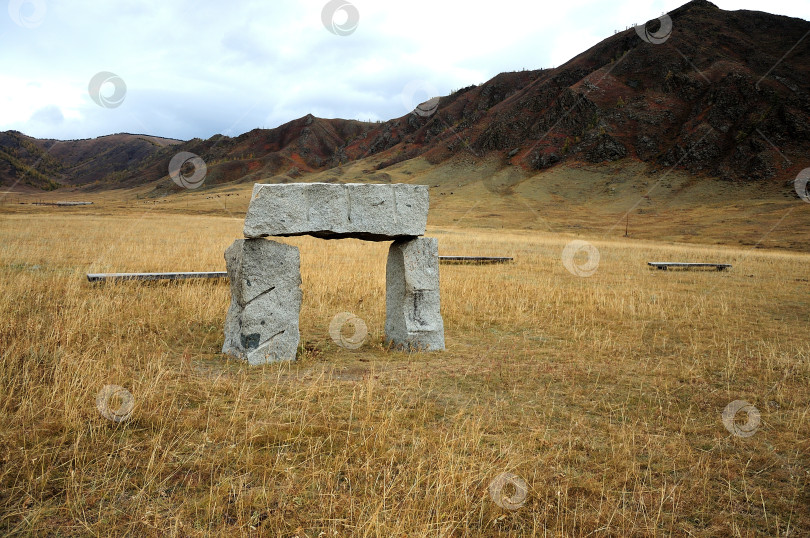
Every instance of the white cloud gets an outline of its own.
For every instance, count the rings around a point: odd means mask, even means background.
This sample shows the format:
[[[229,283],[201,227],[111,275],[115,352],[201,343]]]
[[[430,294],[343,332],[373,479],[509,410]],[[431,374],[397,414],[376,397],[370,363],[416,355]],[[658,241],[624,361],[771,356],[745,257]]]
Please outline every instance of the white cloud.
[[[54,105],[48,105],[34,112],[34,113],[29,120],[32,123],[39,124],[43,124],[47,126],[52,126],[62,124],[64,121],[64,115],[59,107]]]
[[[487,80],[499,72],[559,65],[621,28],[653,18],[682,4],[684,0],[568,0],[564,2],[505,0],[476,4],[459,0],[392,2],[353,0],[360,17],[356,31],[347,37],[331,34],[320,21],[325,0],[302,0],[296,3],[249,0],[238,3],[204,3],[191,0],[98,2],[89,0],[25,0],[46,6],[43,11],[24,6],[23,16],[45,13],[31,28],[21,26],[0,10],[0,130],[16,129],[38,137],[79,138],[118,132],[140,132],[180,138],[207,137],[217,133],[238,134],[257,127],[272,127],[309,113],[319,116],[378,120],[405,115],[402,94],[408,84],[424,80],[441,94]],[[86,86],[99,71],[112,71],[127,83],[127,95],[120,108],[104,109],[91,100]],[[765,7],[773,12],[810,19],[810,3],[805,1],[773,0]],[[714,0],[723,9],[763,9],[752,0]]]

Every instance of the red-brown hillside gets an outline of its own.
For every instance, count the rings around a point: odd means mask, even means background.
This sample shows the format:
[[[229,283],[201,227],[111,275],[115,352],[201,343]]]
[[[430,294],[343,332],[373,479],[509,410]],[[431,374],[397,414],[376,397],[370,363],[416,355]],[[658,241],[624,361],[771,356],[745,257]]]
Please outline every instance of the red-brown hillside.
[[[0,133],[0,183],[6,186],[21,182],[37,188],[55,188],[61,185],[85,185],[89,188],[118,188],[166,178],[170,159],[180,150],[199,154],[208,165],[207,185],[278,177],[283,180],[371,156],[378,170],[419,155],[436,164],[466,152],[478,158],[500,156],[504,165],[538,170],[573,161],[644,161],[652,171],[673,167],[730,180],[774,180],[787,178],[806,165],[810,137],[810,21],[750,11],[723,11],[706,0],[695,0],[668,14],[672,23],[671,35],[660,45],[643,40],[634,28],[612,36],[557,68],[500,74],[480,86],[469,86],[441,99],[432,115],[414,113],[378,124],[307,116],[270,130],[256,129],[235,138],[219,136],[180,143],[139,135],[114,135],[93,140],[71,141],[36,140],[14,132]],[[658,19],[647,24],[649,32],[660,31]]]
[[[386,150],[390,163],[425,153],[433,163],[465,150],[480,156],[500,151],[507,162],[538,170],[572,159],[600,162],[630,158],[648,162],[654,168],[675,166],[728,179],[762,179],[785,175],[795,162],[806,162],[810,136],[810,25],[809,21],[749,11],[726,12],[703,0],[695,0],[670,13],[672,33],[663,44],[651,44],[641,39],[634,28],[610,37],[557,69],[501,74],[481,86],[468,87],[440,100],[438,111],[427,119],[414,114],[383,124],[343,151],[352,159]],[[657,20],[646,26],[651,33],[659,29]]]
[[[185,142],[140,135],[121,134],[87,140],[63,141],[34,139],[13,131],[0,134],[0,183],[8,187],[15,184],[43,188],[57,188],[62,185],[85,185],[92,189],[115,188],[137,185],[167,177],[170,159],[181,150],[201,155],[208,166],[207,185],[282,174],[295,175],[331,167],[339,148],[369,129],[371,124],[343,119],[325,120],[308,115],[273,129],[256,129],[235,138],[217,135],[207,140],[195,139]]]
[[[0,133],[0,185],[8,187],[43,189],[50,190],[66,185],[82,185],[118,176],[123,177],[142,162],[165,147],[175,145],[180,141],[145,135],[118,134],[89,139],[63,141],[48,139],[36,139],[15,131]]]

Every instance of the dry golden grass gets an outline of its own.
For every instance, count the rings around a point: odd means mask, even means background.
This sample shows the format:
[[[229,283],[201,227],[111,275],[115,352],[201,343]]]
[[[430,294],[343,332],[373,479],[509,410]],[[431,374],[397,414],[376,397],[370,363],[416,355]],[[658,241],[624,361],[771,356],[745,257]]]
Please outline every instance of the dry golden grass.
[[[89,285],[83,275],[90,271],[224,270],[223,251],[241,232],[241,214],[230,218],[129,212],[16,208],[0,218],[0,464],[0,529],[4,534],[59,535],[483,536],[810,535],[810,362],[807,254],[587,238],[602,256],[593,277],[575,277],[564,268],[560,253],[573,236],[535,232],[434,228],[441,254],[514,255],[513,265],[441,267],[447,352],[408,355],[383,346],[385,244],[295,238],[284,241],[301,246],[304,299],[298,361],[252,368],[219,355],[229,289],[221,282]],[[355,352],[340,348],[327,335],[331,318],[344,310],[362,317],[370,328],[366,344]],[[758,408],[762,422],[752,437],[734,437],[720,421],[724,407],[734,400],[746,400]],[[96,409],[96,394],[107,384],[123,385],[135,398],[130,420],[115,424]],[[505,471],[521,477],[529,487],[525,503],[514,511],[501,508],[488,493],[489,482]],[[651,259],[709,260],[735,264],[730,272],[658,272],[645,267]]]
[[[769,182],[728,182],[708,177],[697,177],[681,170],[663,170],[651,175],[643,163],[605,164],[575,163],[532,173],[504,165],[500,159],[474,159],[466,154],[434,166],[421,158],[411,159],[376,172],[376,161],[367,159],[300,178],[308,182],[402,182],[429,185],[431,209],[428,224],[438,228],[461,227],[585,234],[594,237],[623,238],[626,225],[631,238],[643,240],[788,250],[794,252],[810,252],[810,205],[799,201],[792,181],[788,184]],[[0,211],[50,214],[54,208],[26,205],[36,201],[93,200],[95,206],[60,209],[73,215],[176,214],[244,218],[253,183],[230,183],[179,192],[170,178],[133,188],[92,192],[67,188],[49,192],[0,194]],[[265,178],[269,182],[291,181],[286,177]]]

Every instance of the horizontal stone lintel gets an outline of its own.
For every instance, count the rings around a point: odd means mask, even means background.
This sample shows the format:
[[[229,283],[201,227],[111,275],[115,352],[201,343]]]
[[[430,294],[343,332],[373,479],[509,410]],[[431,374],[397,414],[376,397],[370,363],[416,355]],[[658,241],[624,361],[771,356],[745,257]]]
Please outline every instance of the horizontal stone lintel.
[[[368,184],[294,183],[290,184],[255,184],[243,231],[246,238],[310,235],[325,239],[353,238],[371,241],[384,241],[414,238],[425,234],[429,202],[428,186],[398,183],[394,184]]]

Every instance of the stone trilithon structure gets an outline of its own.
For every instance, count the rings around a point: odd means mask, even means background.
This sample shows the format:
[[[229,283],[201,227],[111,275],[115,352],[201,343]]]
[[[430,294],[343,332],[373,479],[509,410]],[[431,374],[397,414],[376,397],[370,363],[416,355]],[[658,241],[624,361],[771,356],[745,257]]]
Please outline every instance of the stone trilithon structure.
[[[298,248],[262,238],[270,236],[310,235],[326,239],[353,238],[374,241],[392,240],[386,268],[386,341],[396,348],[423,351],[444,350],[444,329],[440,309],[438,243],[436,239],[423,237],[428,213],[428,190],[426,186],[403,184],[342,184],[304,183],[300,184],[255,184],[243,231],[246,238],[237,240],[226,250],[225,255],[232,297],[226,320],[223,352],[255,364],[294,359],[299,342],[299,318],[301,302],[300,258]]]

